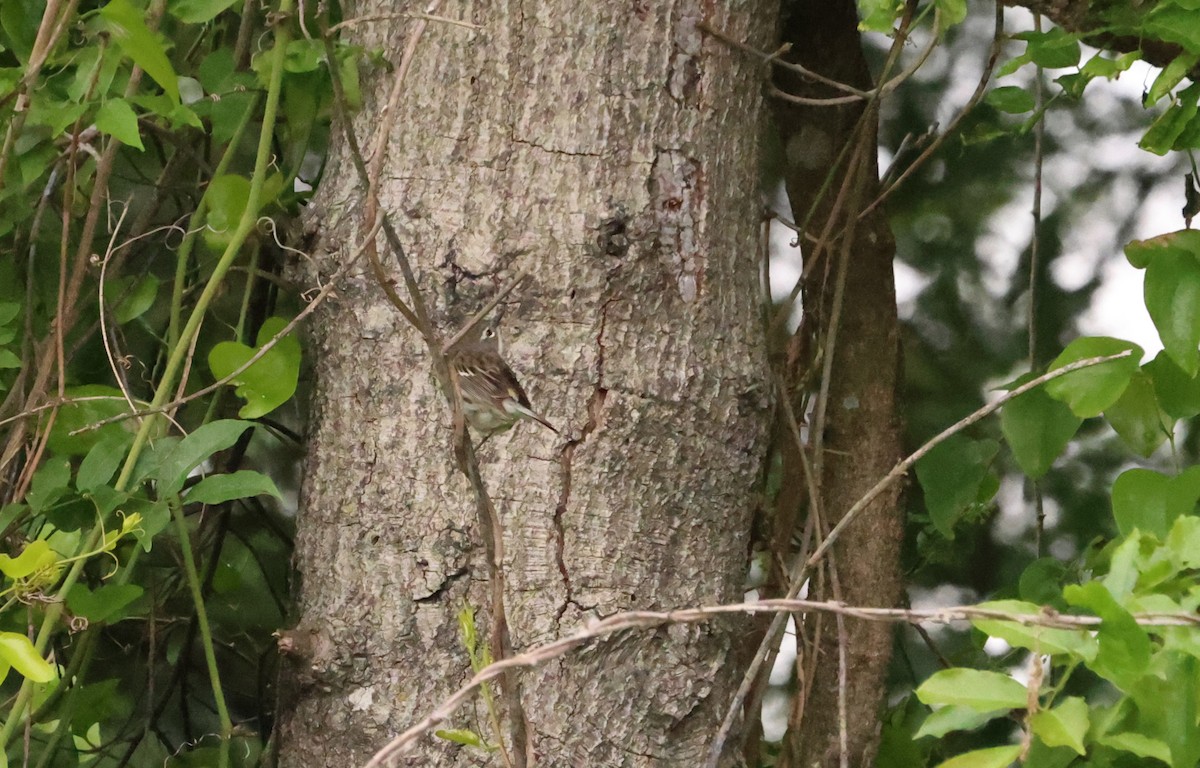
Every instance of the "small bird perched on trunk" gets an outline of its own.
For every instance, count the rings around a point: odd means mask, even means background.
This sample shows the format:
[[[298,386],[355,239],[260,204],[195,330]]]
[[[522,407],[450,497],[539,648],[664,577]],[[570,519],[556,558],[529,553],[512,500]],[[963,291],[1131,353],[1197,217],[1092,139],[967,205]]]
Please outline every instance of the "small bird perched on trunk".
[[[559,434],[553,425],[534,411],[526,394],[513,371],[503,358],[500,339],[494,326],[489,325],[480,332],[470,334],[451,348],[448,353],[450,363],[456,372],[462,399],[464,416],[474,430],[486,437],[505,431],[521,419],[533,420]]]

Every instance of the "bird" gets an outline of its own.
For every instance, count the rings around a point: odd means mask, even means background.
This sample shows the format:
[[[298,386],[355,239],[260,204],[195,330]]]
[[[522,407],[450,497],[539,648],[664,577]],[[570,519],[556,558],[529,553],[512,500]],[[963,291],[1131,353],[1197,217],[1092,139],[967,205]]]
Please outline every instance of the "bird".
[[[462,340],[450,349],[449,360],[457,375],[465,417],[472,428],[485,437],[505,431],[522,419],[534,420],[557,434],[561,434],[549,421],[534,411],[528,397],[511,368],[503,358],[501,340],[494,325],[487,325],[481,332]]]

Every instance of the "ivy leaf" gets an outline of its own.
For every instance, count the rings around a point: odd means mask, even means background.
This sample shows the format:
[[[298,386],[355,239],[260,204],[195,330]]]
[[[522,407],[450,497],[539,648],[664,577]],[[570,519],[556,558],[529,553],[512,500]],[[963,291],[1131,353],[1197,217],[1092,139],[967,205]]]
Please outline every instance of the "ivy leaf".
[[[295,392],[298,381],[301,358],[300,342],[292,333],[282,338],[259,359],[231,380],[237,395],[247,401],[238,414],[244,419],[260,418],[286,402]],[[226,378],[252,358],[260,348],[281,331],[288,324],[284,318],[272,317],[264,322],[257,335],[257,348],[252,348],[238,342],[221,342],[214,346],[208,357],[209,368],[217,379]]]
[[[1175,477],[1169,477],[1149,469],[1135,468],[1123,472],[1113,483],[1111,495],[1114,518],[1122,535],[1128,535],[1135,530],[1146,532],[1161,538],[1166,536],[1177,518],[1192,513],[1200,498],[1200,466],[1192,466]]]
[[[143,587],[133,584],[106,584],[93,591],[88,589],[86,585],[76,583],[69,592],[67,598],[67,605],[74,614],[82,616],[92,622],[105,622],[114,623],[125,616],[120,612],[144,593]]]
[[[896,0],[857,0],[858,14],[860,20],[859,27],[860,31],[876,32],[886,34],[891,34],[894,23],[904,5]]]
[[[1128,350],[1134,352],[1127,357],[1077,370],[1046,383],[1045,388],[1050,396],[1067,404],[1078,418],[1090,418],[1098,415],[1117,401],[1128,385],[1133,372],[1138,369],[1142,351],[1140,347],[1130,342],[1106,337],[1083,337],[1071,342],[1050,366],[1050,370],[1056,370],[1076,361],[1113,355]]]
[[[1169,428],[1166,415],[1160,407],[1152,379],[1143,370],[1133,372],[1128,386],[1117,401],[1105,411],[1104,415],[1117,433],[1131,450],[1144,457],[1149,457],[1167,437]]]
[[[137,422],[132,419],[110,423],[95,429],[84,429],[88,426],[109,418],[125,414],[130,410],[124,396],[119,389],[103,385],[85,385],[66,389],[66,395],[68,402],[60,408],[58,416],[50,433],[48,443],[51,450],[62,456],[84,456],[101,440],[128,435],[128,429],[136,427]],[[146,404],[135,400],[136,405],[143,408]],[[85,430],[77,434],[70,434],[77,430]]]
[[[1038,479],[1044,476],[1078,430],[1083,420],[1074,414],[1067,405],[1049,396],[1040,386],[1025,393],[1005,404],[1001,413],[1001,429],[1014,457],[1026,475],[1033,479]],[[1033,377],[1029,374],[1012,383],[1012,387],[1018,386]]]
[[[1192,253],[1181,253],[1173,250],[1158,254],[1146,268],[1144,294],[1146,306],[1163,342],[1166,351],[1185,373],[1195,376],[1200,369],[1200,273],[1200,260]]]
[[[981,492],[989,488],[984,482],[989,475],[989,465],[998,450],[998,443],[992,440],[974,441],[960,435],[954,435],[935,447],[917,462],[916,473],[925,495],[926,505],[935,528],[947,538],[952,540],[954,527],[967,509],[981,500]]]
[[[1173,419],[1188,419],[1200,414],[1200,376],[1188,376],[1171,358],[1164,349],[1152,361],[1144,365],[1143,369],[1151,378],[1162,410]]]

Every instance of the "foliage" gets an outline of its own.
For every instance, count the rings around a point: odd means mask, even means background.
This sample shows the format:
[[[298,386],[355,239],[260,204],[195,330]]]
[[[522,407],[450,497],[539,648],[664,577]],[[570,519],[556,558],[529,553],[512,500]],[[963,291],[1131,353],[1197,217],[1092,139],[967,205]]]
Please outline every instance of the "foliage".
[[[263,18],[226,0],[122,0],[68,7],[7,0],[0,7],[0,250],[0,418],[8,431],[0,451],[3,541],[0,653],[7,759],[43,765],[250,765],[266,758],[274,669],[273,630],[285,623],[291,522],[281,510],[269,456],[283,454],[301,371],[302,347],[289,328],[299,297],[279,286],[285,258],[283,227],[318,181],[337,73],[347,106],[357,106],[360,50],[309,36],[339,20],[325,10]],[[1126,257],[1145,274],[1145,301],[1165,350],[1148,363],[1133,343],[1101,337],[1075,339],[1061,350],[1094,286],[1071,293],[1052,288],[1048,265],[1060,249],[1030,268],[1035,288],[1060,300],[1041,303],[1031,350],[1022,350],[1024,325],[985,324],[976,313],[986,301],[974,250],[937,232],[973,228],[1008,202],[1019,179],[1010,160],[1047,119],[1087,104],[1091,83],[1127,72],[1140,53],[1087,50],[1077,33],[1053,27],[1013,34],[1014,49],[954,148],[959,166],[991,169],[988,183],[965,191],[918,174],[895,209],[900,252],[910,266],[934,276],[914,316],[910,345],[911,427],[917,443],[976,405],[980,383],[1027,377],[1082,359],[1129,350],[1130,356],[1063,376],[1010,402],[997,423],[947,441],[917,464],[921,506],[914,510],[914,583],[963,580],[1004,479],[1021,473],[1038,495],[1061,501],[1065,521],[1053,535],[1088,534],[1067,562],[1027,551],[1004,558],[1009,570],[976,583],[997,598],[985,604],[1013,617],[1098,616],[1094,631],[1037,626],[1015,619],[976,620],[943,672],[913,675],[885,725],[880,764],[970,766],[1130,765],[1148,760],[1178,768],[1200,761],[1200,634],[1193,626],[1139,624],[1137,616],[1196,613],[1200,477],[1188,454],[1189,420],[1200,414],[1200,236],[1184,230],[1126,244]],[[1098,12],[1111,38],[1156,38],[1178,49],[1146,89],[1144,104],[1159,113],[1143,125],[1138,146],[1152,153],[1193,152],[1200,143],[1200,87],[1190,81],[1200,58],[1200,21],[1191,1],[1105,4]],[[964,0],[939,0],[921,9],[952,42],[970,16]],[[861,0],[863,30],[892,31],[902,4]],[[1095,497],[1067,491],[1075,466],[1087,468],[1113,511],[1110,520]],[[929,342],[935,326],[952,329],[954,365],[941,368]],[[463,611],[463,641],[476,672],[490,661],[477,645],[473,615]],[[469,728],[453,728],[439,736],[492,753],[496,748]],[[1066,230],[1072,218],[1066,205],[1042,232]],[[987,636],[1008,643],[1005,657],[983,653]],[[1021,683],[1008,673],[1015,661],[1035,670]],[[495,733],[497,707],[485,687],[485,706]],[[1163,466],[1164,444],[1183,468]]]
[[[1162,473],[1162,445],[1168,445],[1175,466],[1189,462],[1188,449],[1177,440],[1190,438],[1200,382],[1200,323],[1195,306],[1200,286],[1200,239],[1188,229],[1126,244],[1128,262],[1145,273],[1145,303],[1165,349],[1148,363],[1138,345],[1112,338],[1076,337],[1044,370],[1053,370],[1074,361],[1128,351],[1130,356],[1065,375],[1006,404],[998,427],[973,436],[959,435],[928,454],[916,468],[926,509],[919,509],[918,571],[945,573],[947,562],[968,563],[979,555],[970,546],[953,554],[941,543],[988,525],[1002,478],[1023,475],[1038,504],[1051,492],[1065,507],[1076,490],[1061,494],[1053,482],[1079,462],[1093,462],[1093,477],[1102,477],[1107,459],[1096,461],[1096,438],[1104,426],[1124,444],[1124,455],[1108,440],[1103,449],[1125,468],[1111,480],[1110,517],[1093,503],[1086,511],[1091,540],[1075,562],[1036,556],[1012,579],[995,574],[984,583],[1000,598],[980,605],[1035,621],[976,620],[965,646],[952,654],[953,666],[913,680],[914,698],[897,706],[885,728],[884,745],[915,739],[919,749],[896,749],[908,758],[881,757],[880,765],[907,765],[915,753],[923,763],[958,768],[992,766],[1145,765],[1194,766],[1200,758],[1200,712],[1196,705],[1200,631],[1189,621],[1200,597],[1194,581],[1200,493],[1195,466]],[[1115,78],[1139,58],[1139,52],[1084,54],[1079,35],[1055,28],[1013,34],[1025,49],[1001,65],[983,103],[988,107],[965,131],[968,153],[1023,139],[1056,111],[1074,110],[1095,78]],[[1115,4],[1104,11],[1114,33],[1141,37],[1168,19],[1179,26],[1163,38],[1181,45],[1174,59],[1157,74],[1145,94],[1144,105],[1161,111],[1144,125],[1139,147],[1156,154],[1200,149],[1194,85],[1187,82],[1200,56],[1200,18],[1172,2],[1122,10]],[[1041,331],[1060,288],[1036,275],[1032,285],[1042,295],[1033,316]],[[1046,627],[1058,613],[1098,616],[1094,631]],[[1043,70],[1054,70],[1056,89],[1009,84],[1005,77],[1041,80]],[[1038,332],[1028,353],[1033,360],[1058,340]],[[1041,231],[1044,258],[1060,255],[1048,226]],[[1003,640],[1009,651],[997,656],[983,649],[986,638]],[[1019,335],[1001,365],[1019,366]],[[1046,531],[1037,520],[1035,553],[1044,552]],[[1177,616],[1175,624],[1148,622],[1149,616]],[[1033,377],[1035,369],[1003,387],[1009,390]],[[1128,466],[1135,457],[1151,460],[1147,468]],[[975,381],[982,383],[1004,369],[995,367]],[[1014,663],[1029,670],[1014,680]],[[1024,268],[1046,270],[1046,264],[1025,263]],[[1014,323],[1014,336],[1027,330]]]
[[[128,0],[64,5],[12,0],[0,8],[0,251],[0,418],[7,431],[0,446],[3,604],[0,614],[0,662],[6,706],[0,717],[8,761],[40,765],[249,765],[260,760],[271,724],[274,630],[285,623],[291,523],[273,479],[292,440],[301,349],[287,318],[298,300],[279,278],[285,262],[281,224],[295,215],[320,171],[332,97],[325,43],[305,36],[286,2],[281,23],[225,0]],[[356,52],[338,47],[338,68],[357,70]],[[316,30],[338,19],[311,15],[305,21]],[[356,99],[355,77],[346,77],[347,99]]]

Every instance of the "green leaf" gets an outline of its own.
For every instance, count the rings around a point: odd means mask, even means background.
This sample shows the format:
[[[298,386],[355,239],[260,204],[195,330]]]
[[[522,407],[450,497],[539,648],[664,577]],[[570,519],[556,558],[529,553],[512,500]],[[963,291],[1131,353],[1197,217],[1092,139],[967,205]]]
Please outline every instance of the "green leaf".
[[[155,275],[147,273],[138,278],[131,277],[121,278],[109,282],[105,289],[106,299],[112,309],[113,317],[118,324],[125,324],[139,317],[152,307],[156,298],[160,282]]]
[[[1062,598],[1062,586],[1067,580],[1067,567],[1056,558],[1044,557],[1033,561],[1023,570],[1018,583],[1018,592],[1022,600],[1038,605],[1052,605],[1064,611],[1066,606]]]
[[[233,445],[245,431],[254,426],[250,422],[238,420],[219,420],[201,426],[183,439],[164,458],[154,472],[154,477],[161,483],[160,495],[176,494],[182,487],[190,472],[216,453]]]
[[[197,503],[216,504],[235,499],[266,495],[282,498],[274,482],[267,476],[259,472],[248,470],[240,470],[232,473],[208,476],[189,489],[184,498],[186,503]]]
[[[1165,537],[1177,518],[1193,512],[1200,497],[1200,466],[1192,466],[1175,477],[1169,477],[1148,469],[1134,468],[1123,473],[1114,481],[1111,493],[1114,518],[1122,535],[1128,535],[1136,529],[1153,534],[1160,538]]]
[[[44,126],[49,129],[49,133],[56,136],[62,133],[70,126],[82,117],[87,111],[89,105],[57,100],[47,96],[34,100],[31,104],[29,111],[28,124],[35,126]]]
[[[1144,98],[1144,106],[1151,106],[1172,91],[1200,61],[1200,54],[1184,52],[1178,55],[1165,67],[1161,70]]]
[[[943,31],[964,21],[967,13],[967,4],[966,0],[935,0],[935,6],[941,13],[941,22],[939,26],[939,31]]]
[[[243,215],[249,202],[250,180],[240,175],[226,174],[213,179],[206,197],[208,204],[207,228],[204,234],[205,239],[214,249],[219,250],[227,245]]]
[[[126,100],[118,98],[111,98],[103,103],[97,113],[95,121],[96,126],[101,132],[112,136],[123,143],[144,151],[144,146],[141,141],[137,115]]]
[[[126,615],[120,612],[144,593],[143,587],[133,584],[106,584],[93,591],[89,590],[85,585],[76,583],[67,595],[67,607],[75,614],[83,617],[92,622],[104,622],[115,623]]]
[[[485,749],[487,748],[482,739],[472,731],[464,729],[439,729],[434,732],[435,737],[457,744]]]
[[[284,63],[284,70],[291,73],[298,73],[314,71],[320,67],[325,57],[325,51],[324,44],[318,39],[297,39],[289,42],[286,49]]]
[[[235,4],[238,0],[170,0],[168,7],[168,12],[177,19],[189,24],[205,24]]]
[[[6,369],[21,368],[23,364],[20,358],[10,350],[6,349],[0,349],[0,368]]]
[[[1194,255],[1175,252],[1165,252],[1157,255],[1146,268],[1144,291],[1145,304],[1163,342],[1165,350],[1183,371],[1194,377],[1200,369],[1200,263]]]
[[[1096,635],[1099,645],[1097,656],[1090,666],[1092,670],[1127,692],[1147,674],[1151,648],[1149,638],[1127,610],[1120,606],[1105,586],[1099,582],[1092,581],[1082,585],[1069,585],[1064,588],[1064,596],[1070,604],[1090,610],[1102,620]]]
[[[1131,450],[1144,457],[1148,457],[1168,438],[1168,424],[1166,415],[1159,406],[1153,382],[1149,375],[1140,370],[1133,373],[1128,386],[1117,402],[1104,411],[1104,415],[1117,433]]]
[[[45,461],[33,476],[30,489],[26,496],[26,501],[34,512],[43,512],[57,501],[69,491],[71,470],[70,463],[66,458],[55,458]]]
[[[153,502],[143,499],[126,506],[125,510],[131,514],[139,514],[141,518],[140,526],[131,532],[146,553],[152,550],[152,541],[155,536],[168,527],[171,521],[170,510],[165,500],[160,499]]]
[[[1136,723],[1141,733],[1166,744],[1170,752],[1172,768],[1194,768],[1200,764],[1200,710],[1200,684],[1200,665],[1194,657],[1177,654],[1161,654],[1155,661],[1155,672],[1144,675],[1129,692],[1137,711]]]
[[[1015,86],[1002,86],[994,89],[987,94],[986,102],[1000,111],[1012,114],[1021,114],[1033,110],[1036,105],[1033,96],[1022,88]]]
[[[258,360],[231,380],[237,395],[247,401],[238,414],[243,418],[258,418],[275,409],[292,397],[298,383],[301,355],[300,343],[293,333],[282,338]],[[208,357],[209,366],[216,379],[224,379],[246,363],[266,343],[288,324],[283,318],[273,317],[264,322],[258,334],[256,348],[251,348],[239,342],[222,342],[214,346]]]
[[[1084,755],[1086,751],[1084,741],[1089,725],[1088,706],[1085,700],[1079,697],[1068,697],[1052,709],[1039,711],[1030,717],[1030,725],[1034,734],[1040,738],[1047,746],[1055,747],[1062,746],[1070,748],[1080,755]]]
[[[1184,516],[1176,519],[1164,542],[1181,568],[1187,568],[1191,569],[1200,568],[1200,517],[1192,516]]]
[[[0,2],[0,26],[7,35],[6,42],[22,65],[27,63],[38,32],[41,14],[36,4],[17,2]]]
[[[967,707],[982,712],[1023,708],[1027,702],[1027,690],[1023,685],[1007,675],[995,672],[963,668],[954,668],[933,673],[916,691],[919,700],[928,705],[954,705]]]
[[[895,0],[856,0],[860,19],[859,29],[863,31],[891,34],[895,20],[904,6]]]
[[[1147,239],[1131,241],[1124,249],[1127,259],[1131,265],[1138,269],[1146,269],[1158,256],[1176,256],[1189,255],[1200,258],[1200,230],[1179,230]]]
[[[66,389],[67,399],[80,398],[101,398],[68,403],[61,407],[48,440],[49,447],[56,454],[70,456],[86,455],[96,444],[105,439],[129,434],[128,429],[136,428],[138,422],[132,419],[111,423],[100,428],[81,432],[75,436],[70,433],[105,419],[130,412],[129,407],[121,391],[113,387],[98,385],[86,385]],[[141,408],[144,404],[134,400]]]
[[[1200,94],[1196,83],[1179,93],[1176,102],[1161,115],[1151,126],[1137,145],[1143,149],[1161,156],[1175,148],[1177,140],[1183,135],[1197,114],[1197,100]]]
[[[1015,34],[1013,38],[1025,40],[1027,44],[1027,54],[1034,63],[1046,69],[1053,69],[1077,66],[1081,57],[1081,47],[1077,36],[1056,27],[1044,32],[1029,31]]]
[[[1021,752],[1021,746],[1013,745],[975,750],[942,762],[935,768],[1007,768],[1017,759]]]
[[[1170,749],[1165,743],[1136,732],[1124,732],[1100,738],[1098,743],[1111,748],[1134,754],[1140,757],[1156,759],[1167,765],[1172,765]]]
[[[1133,372],[1138,369],[1142,352],[1140,347],[1130,342],[1107,337],[1083,337],[1071,342],[1050,366],[1050,370],[1056,370],[1074,362],[1091,358],[1108,356],[1126,351],[1133,351],[1128,357],[1076,370],[1046,383],[1045,388],[1049,396],[1066,403],[1077,417],[1086,418],[1097,416],[1117,401],[1128,385]]]
[[[119,435],[110,435],[96,444],[83,460],[76,475],[76,488],[81,491],[91,491],[108,483],[125,458],[127,447],[132,439],[126,432]]]
[[[144,13],[127,0],[111,0],[98,12],[106,22],[111,36],[125,54],[139,66],[175,101],[179,101],[177,76],[166,53],[162,38],[149,30],[144,21]]]
[[[340,74],[342,87],[347,107],[352,111],[357,111],[362,108],[362,98],[357,55],[353,49],[349,53],[342,54],[339,48],[338,65],[338,73]]]
[[[1082,424],[1082,419],[1074,415],[1067,405],[1051,397],[1040,387],[1025,393],[1004,405],[1001,414],[1001,427],[1004,437],[1021,469],[1032,479],[1038,479],[1044,476]],[[1019,378],[1012,386],[1018,386],[1033,378],[1031,374]]]
[[[1003,639],[1012,646],[1024,648],[1040,654],[1061,655],[1065,654],[1088,662],[1095,657],[1097,650],[1096,642],[1089,632],[1082,630],[1060,629],[995,619],[972,619],[971,624],[987,635]],[[1035,604],[1014,600],[1001,600],[982,603],[979,607],[1019,615],[1037,616],[1043,613],[1042,608]]]
[[[1200,415],[1200,376],[1188,376],[1171,358],[1164,349],[1153,360],[1143,366],[1143,371],[1151,377],[1159,404],[1164,412],[1173,419],[1185,419]]]
[[[15,301],[9,302],[0,301],[0,326],[6,325],[13,321],[21,311],[21,304]]]
[[[913,738],[919,738],[925,736],[933,736],[939,738],[950,732],[975,730],[994,719],[1008,714],[1009,709],[1003,709],[981,712],[973,708],[956,705],[948,705],[934,710],[924,721]]]
[[[47,683],[54,679],[56,675],[54,666],[45,660],[36,650],[31,642],[25,635],[13,632],[0,632],[0,660],[15,669],[26,678],[37,683]]]
[[[1151,11],[1143,21],[1143,34],[1158,39],[1179,44],[1190,52],[1200,52],[1200,25],[1197,20],[1195,4],[1184,0],[1174,0],[1174,2],[1157,2],[1150,6]]]
[[[946,538],[953,538],[954,526],[970,506],[978,502],[985,478],[989,476],[989,466],[998,449],[998,443],[990,440],[973,441],[961,435],[954,435],[935,447],[916,463],[916,474],[924,492],[926,504],[933,524]]]
[[[28,543],[20,555],[15,558],[0,553],[0,571],[11,579],[22,579],[57,562],[58,558],[45,540],[38,539]]]

